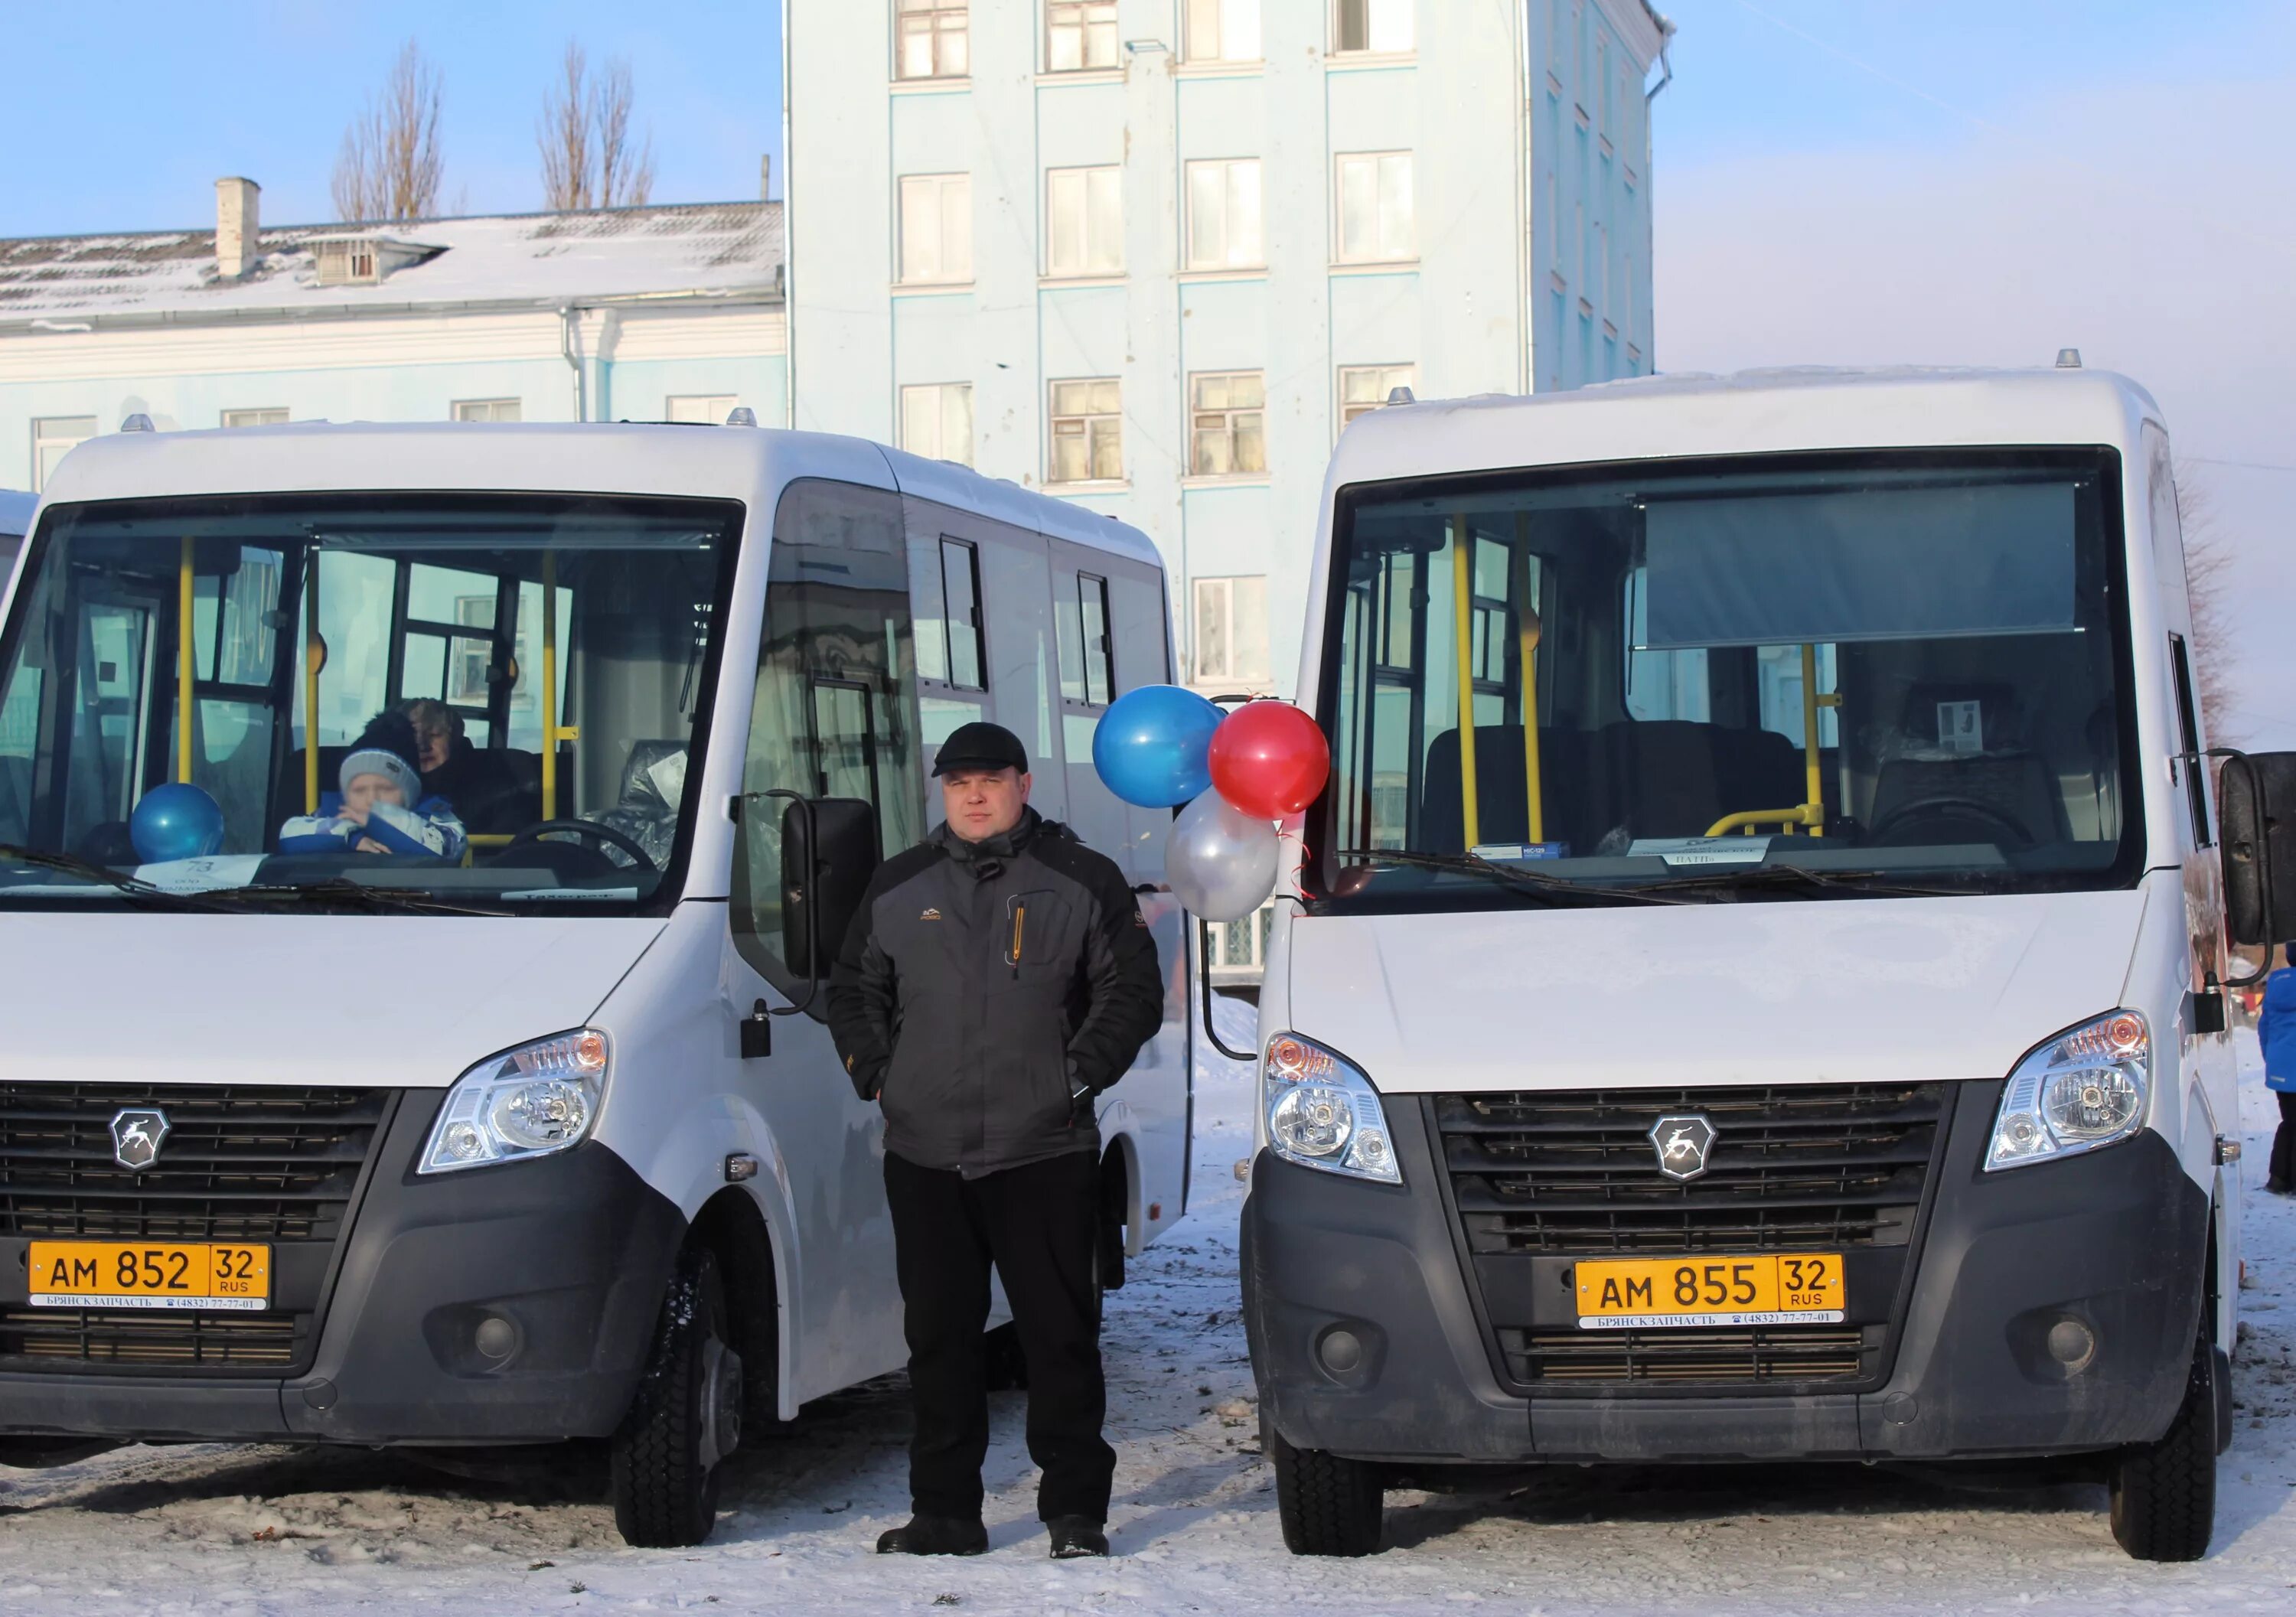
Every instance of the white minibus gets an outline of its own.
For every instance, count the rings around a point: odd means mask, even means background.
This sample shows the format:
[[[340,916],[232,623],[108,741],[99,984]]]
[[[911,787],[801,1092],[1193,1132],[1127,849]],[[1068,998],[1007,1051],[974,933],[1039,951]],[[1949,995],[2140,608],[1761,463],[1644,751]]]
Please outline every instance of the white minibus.
[[[1287,1543],[1300,1554],[1363,1554],[1378,1545],[1383,1488],[1456,1481],[1461,1468],[1679,1461],[2012,1462],[2108,1482],[2114,1536],[2136,1557],[2189,1559],[2209,1542],[2216,1457],[2228,1441],[2240,1263],[2238,1119],[2226,996],[2289,929],[2296,851],[2259,843],[2265,812],[2296,819],[2284,755],[2227,764],[2221,825],[2209,774],[2169,443],[2154,401],[2126,379],[2070,368],[2034,373],[1791,373],[1636,381],[1556,396],[1403,404],[1364,417],[1342,437],[1325,486],[1300,689],[1333,742],[1331,784],[1300,826],[1296,899],[1278,903],[1261,1005],[1262,1112],[1242,1235],[1246,1321]]]
[[[1119,694],[1171,677],[1164,575],[1143,534],[1060,501],[863,441],[749,427],[452,424],[111,434],[75,450],[45,490],[0,648],[0,1465],[60,1461],[119,1441],[246,1441],[443,1448],[599,1441],[610,1447],[618,1525],[636,1544],[697,1542],[742,1428],[905,1363],[877,1109],[857,1099],[824,1027],[826,971],[871,871],[932,823],[926,760],[956,724],[992,717],[1029,743],[1037,807],[1120,863],[1140,889],[1169,984],[1166,1025],[1103,1102],[1103,1285],[1185,1207],[1191,1071],[1182,916],[1159,885],[1165,815],[1128,808],[1100,786],[1089,753],[1097,717]],[[376,712],[420,699],[433,737],[422,769],[469,833],[462,858],[280,851],[280,829],[334,791],[343,755]]]

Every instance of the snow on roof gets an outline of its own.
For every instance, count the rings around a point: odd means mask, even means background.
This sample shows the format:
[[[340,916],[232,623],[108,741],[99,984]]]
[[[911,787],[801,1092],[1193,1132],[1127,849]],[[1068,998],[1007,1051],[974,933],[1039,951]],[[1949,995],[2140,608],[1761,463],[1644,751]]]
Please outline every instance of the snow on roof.
[[[285,312],[357,313],[361,308],[611,299],[762,291],[775,294],[784,247],[782,203],[749,201],[637,207],[606,210],[264,228],[250,271],[234,282],[217,279],[214,229],[0,240],[0,324],[135,316],[184,320]],[[315,245],[349,238],[393,240],[435,250],[423,261],[399,267],[374,284],[319,286]]]

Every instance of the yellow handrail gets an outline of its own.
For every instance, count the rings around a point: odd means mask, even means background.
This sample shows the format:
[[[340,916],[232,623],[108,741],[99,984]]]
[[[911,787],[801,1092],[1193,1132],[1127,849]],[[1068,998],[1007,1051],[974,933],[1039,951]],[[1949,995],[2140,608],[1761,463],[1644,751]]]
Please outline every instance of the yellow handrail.
[[[545,820],[556,818],[556,591],[554,552],[545,551],[542,565],[544,637],[540,700],[542,711],[542,767],[541,788],[542,817]]]
[[[180,546],[177,677],[177,782],[189,784],[193,778],[194,676],[194,539],[190,536],[184,536]]]
[[[1823,804],[1824,796],[1817,718],[1820,702],[1816,688],[1816,644],[1805,642],[1800,649],[1805,739],[1806,807]],[[1823,810],[1815,821],[1806,822],[1813,837],[1824,836]]]
[[[318,805],[320,776],[318,741],[318,681],[325,654],[319,630],[319,553],[315,546],[306,555],[306,636],[304,679],[305,715],[304,779],[306,814],[316,816]]]
[[[1477,769],[1472,704],[1472,621],[1471,538],[1467,519],[1463,513],[1455,519],[1454,564],[1455,624],[1458,686],[1458,733],[1462,791],[1462,820],[1465,848],[1472,849],[1480,842]]]
[[[1524,736],[1527,817],[1527,840],[1533,844],[1543,843],[1543,797],[1538,737],[1538,718],[1535,655],[1544,628],[1532,595],[1532,559],[1526,542],[1521,547],[1519,572],[1520,605],[1519,612],[1522,728]],[[1518,538],[1521,538],[1522,520],[1518,519]]]
[[[1824,810],[1822,803],[1809,802],[1788,809],[1742,811],[1726,816],[1714,824],[1704,834],[1708,837],[1718,837],[1738,830],[1751,832],[1758,825],[1775,824],[1788,826],[1816,827],[1823,825]]]

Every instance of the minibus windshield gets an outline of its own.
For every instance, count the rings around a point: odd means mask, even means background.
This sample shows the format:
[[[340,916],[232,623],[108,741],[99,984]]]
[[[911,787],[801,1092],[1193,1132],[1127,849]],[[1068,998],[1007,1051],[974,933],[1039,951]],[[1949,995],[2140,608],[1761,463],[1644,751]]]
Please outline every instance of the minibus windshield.
[[[1308,833],[1326,903],[1357,908],[1798,899],[2126,885],[2141,866],[2115,456],[2087,451],[1895,452],[1579,468],[1353,487],[1340,497],[1320,703],[1332,738],[1333,776]]]
[[[0,907],[129,902],[170,893],[228,903],[398,913],[406,910],[623,914],[676,897],[693,817],[685,786],[698,776],[716,670],[716,634],[743,513],[734,502],[586,495],[377,495],[209,497],[59,506],[43,517],[0,650]],[[378,734],[416,753],[404,773],[373,756]]]

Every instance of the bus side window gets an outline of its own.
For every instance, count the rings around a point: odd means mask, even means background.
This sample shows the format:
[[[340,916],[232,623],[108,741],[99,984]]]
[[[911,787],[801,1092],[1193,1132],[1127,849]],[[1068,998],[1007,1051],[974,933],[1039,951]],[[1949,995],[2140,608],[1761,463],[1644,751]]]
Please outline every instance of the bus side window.
[[[2201,756],[2198,710],[2187,644],[2183,635],[2170,634],[2171,663],[2182,755],[2177,763],[2186,791],[2191,826],[2195,848],[2207,849],[2213,843],[2207,783],[2210,772],[2206,759]]]
[[[1143,685],[1171,682],[1173,676],[1168,610],[1162,576],[1148,566],[1117,557],[1095,557],[1107,575],[1110,609],[1110,637],[1112,646],[1112,698]],[[1117,858],[1135,883],[1160,882],[1163,875],[1163,845],[1173,817],[1168,810],[1131,807],[1125,809],[1128,834],[1123,853],[1111,847],[1102,850]],[[1089,763],[1089,750],[1081,754],[1082,761]]]
[[[881,852],[896,852],[919,839],[922,784],[915,735],[917,677],[900,497],[893,493],[820,480],[800,480],[786,490],[777,509],[763,634],[759,644],[729,909],[736,948],[751,965],[785,991],[802,992],[787,971],[783,928],[782,825],[789,800],[767,794],[776,790],[869,800],[877,809]],[[832,957],[843,940],[827,939],[823,948]]]

